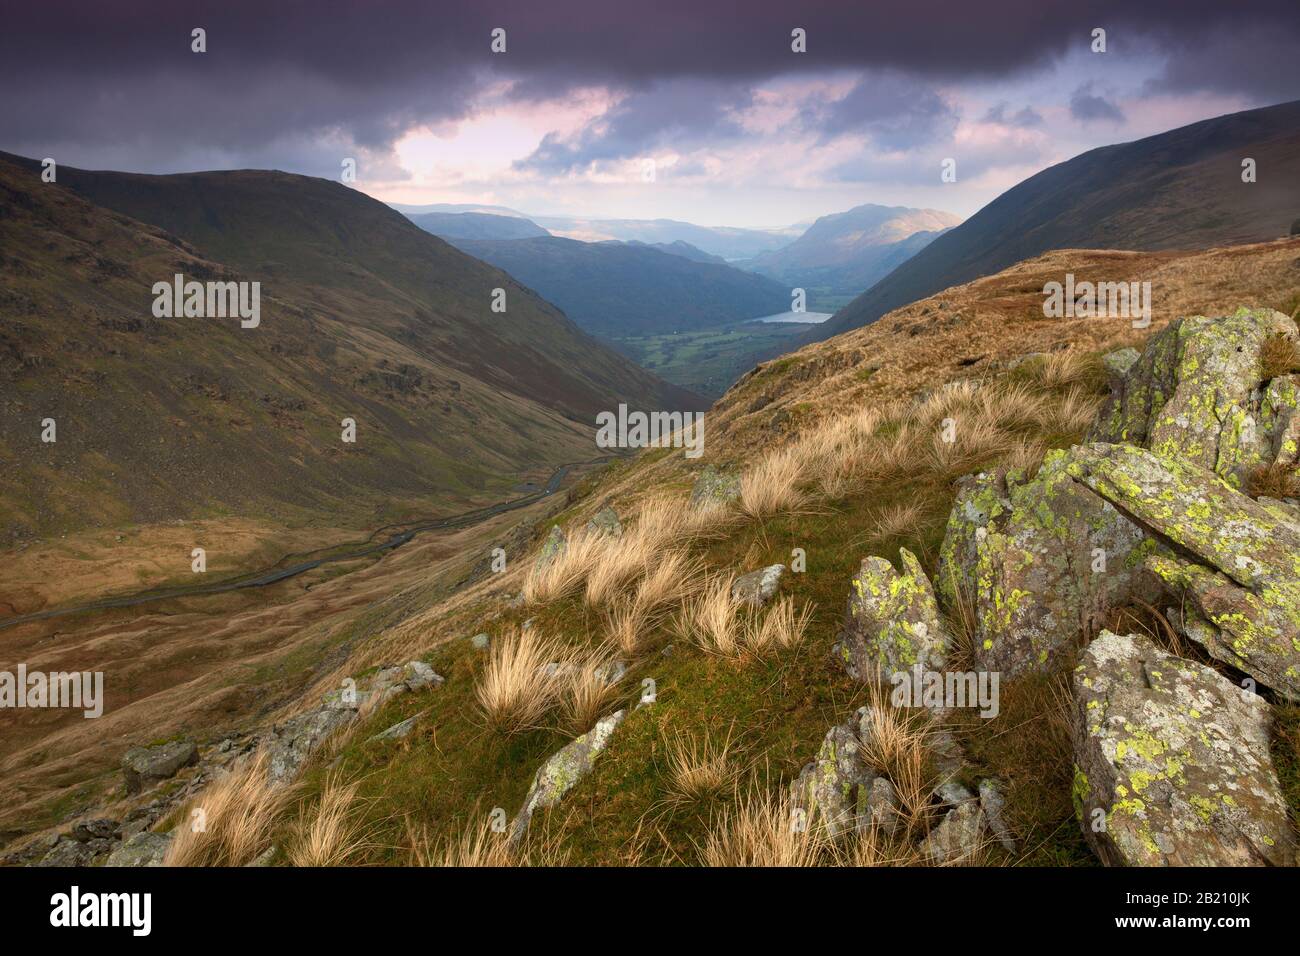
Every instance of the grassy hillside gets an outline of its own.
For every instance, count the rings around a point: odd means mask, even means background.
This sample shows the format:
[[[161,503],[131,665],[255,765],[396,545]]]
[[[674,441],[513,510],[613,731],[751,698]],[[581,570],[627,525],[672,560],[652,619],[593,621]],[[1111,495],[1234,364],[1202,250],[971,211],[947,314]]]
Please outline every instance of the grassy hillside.
[[[699,407],[700,399],[657,379],[587,336],[550,305],[497,271],[420,230],[399,214],[342,185],[279,173],[243,172],[154,177],[60,169],[58,184],[43,184],[31,161],[0,158],[0,367],[0,498],[4,537],[172,518],[256,513],[284,518],[326,513],[337,526],[369,526],[502,493],[523,472],[592,456],[594,415],[623,401],[649,408]],[[242,330],[235,319],[154,319],[152,285],[180,272],[190,279],[257,280],[262,284],[261,327]],[[341,442],[342,418],[357,421],[357,443]],[[507,290],[506,313],[488,308],[494,287]],[[41,421],[57,421],[57,443],[41,442]]]
[[[859,841],[845,851],[789,840],[787,786],[817,751],[827,730],[873,699],[871,687],[849,679],[830,651],[842,627],[851,578],[863,557],[912,550],[932,576],[959,476],[1000,464],[1033,471],[1046,450],[1079,440],[1107,390],[1100,353],[1142,341],[1193,306],[1212,315],[1246,299],[1291,313],[1300,307],[1300,286],[1293,269],[1300,239],[1187,254],[1073,250],[1055,252],[901,309],[877,323],[762,366],[731,388],[710,414],[705,461],[692,463],[666,449],[647,452],[582,486],[556,522],[569,531],[569,551],[543,572],[530,559],[379,630],[356,646],[348,662],[320,680],[309,700],[384,663],[422,658],[448,679],[442,687],[363,708],[361,722],[334,740],[291,794],[279,798],[254,785],[245,806],[263,811],[258,846],[274,845],[279,863],[682,863],[919,863],[904,843]],[[1086,865],[1093,863],[1071,806],[1069,666],[1003,688],[1001,714],[990,721],[960,714],[941,721],[883,706],[877,738],[889,744],[867,758],[913,788],[918,802],[905,804],[908,828],[927,825],[929,786],[950,734],[965,752],[968,772],[1002,780],[1015,852],[990,849],[984,863]],[[1135,331],[1127,321],[1049,320],[1039,310],[1041,279],[1065,267],[1082,276],[1139,274],[1158,278],[1152,328]],[[495,809],[512,818],[542,762],[602,714],[628,709],[595,766],[550,812],[538,811],[520,854],[487,828]],[[578,675],[615,653],[631,668],[611,689],[562,692],[521,721],[502,720],[487,677],[525,645],[547,660],[570,660]],[[719,598],[732,576],[777,562],[791,564],[797,548],[806,553],[806,569],[787,575],[772,610],[740,612]],[[718,509],[688,509],[685,499],[704,465],[741,471],[740,498]],[[1281,707],[1276,759],[1286,778],[1293,813],[1300,804],[1290,769],[1300,757],[1291,711]],[[606,504],[620,512],[627,526],[618,544],[594,545],[580,528]],[[184,851],[238,864],[218,834]],[[1155,620],[1126,609],[1114,625],[1159,636]],[[941,421],[962,420],[965,438],[950,446],[936,439]],[[414,722],[405,738],[379,741],[373,736],[404,718]],[[636,707],[649,678],[657,691],[652,705]],[[494,650],[477,650],[468,637],[487,632]],[[516,680],[536,688],[535,668],[524,666]],[[948,626],[968,635],[956,607]]]
[[[965,222],[939,238],[860,295],[812,334],[824,339],[870,323],[893,310],[948,287],[998,272],[1014,263],[1056,248],[1107,248],[1137,250],[1193,249],[1262,241],[1287,235],[1300,206],[1300,101],[1215,118],[1129,143],[1095,149],[1038,173],[1003,194]],[[1256,159],[1258,181],[1242,182],[1242,159]]]

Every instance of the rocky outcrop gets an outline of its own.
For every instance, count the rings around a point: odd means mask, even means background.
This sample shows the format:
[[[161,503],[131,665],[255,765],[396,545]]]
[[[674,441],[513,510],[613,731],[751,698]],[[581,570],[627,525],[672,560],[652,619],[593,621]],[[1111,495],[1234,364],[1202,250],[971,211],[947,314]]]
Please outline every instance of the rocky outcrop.
[[[978,669],[1003,672],[1007,677],[1056,666],[1077,648],[1081,635],[1094,631],[1111,608],[1138,596],[1151,601],[1157,592],[1142,573],[1142,558],[1155,547],[1143,530],[1108,502],[1078,483],[1070,470],[1076,451],[1051,451],[1032,480],[1015,471],[981,474],[964,481],[949,519],[938,567],[938,587],[947,607],[967,606],[973,616],[975,661]]]
[[[540,550],[535,564],[538,569],[544,568],[567,549],[567,539],[563,531],[559,526],[555,525],[551,529]]]
[[[862,708],[852,721],[830,728],[814,761],[808,764],[790,787],[792,807],[804,812],[807,825],[823,827],[829,839],[838,840],[850,833],[867,829],[874,823],[892,830],[896,818],[896,797],[889,781],[872,770],[865,761],[860,740],[863,717],[866,708]]]
[[[732,599],[740,604],[755,607],[763,605],[777,594],[786,567],[782,564],[775,564],[740,576],[733,582],[731,590]]]
[[[183,767],[191,765],[197,761],[197,748],[192,740],[181,740],[147,747],[135,747],[128,750],[122,760],[127,794],[135,794],[157,783],[172,777]]]
[[[689,502],[692,507],[709,508],[724,505],[740,497],[740,475],[735,472],[718,470],[711,465],[705,467],[694,484]]]
[[[626,712],[621,710],[598,721],[594,728],[573,741],[548,759],[536,773],[522,807],[512,822],[509,837],[512,846],[519,846],[525,837],[533,815],[539,809],[547,809],[554,806],[583,778],[591,771],[598,756],[606,747],[615,730],[623,720]]]
[[[623,527],[614,509],[610,506],[606,505],[596,512],[586,525],[586,530],[592,534],[601,534],[614,538],[621,538],[623,531]]]
[[[1294,837],[1269,751],[1270,711],[1265,700],[1236,686],[1210,668],[1166,654],[1145,637],[1103,632],[1084,652],[1072,683],[1076,710],[1074,801],[1085,837],[1105,864],[1132,866],[1294,864]]]
[[[1177,320],[1152,337],[1139,360],[1122,379],[1089,438],[1093,440],[1143,446],[1162,458],[1194,464],[1219,475],[1234,487],[1242,488],[1252,467],[1275,460],[1295,410],[1294,385],[1288,400],[1285,384],[1277,390],[1261,388],[1262,367],[1261,356],[1266,341],[1275,335],[1297,338],[1296,324],[1283,314],[1269,310],[1241,309],[1231,317],[1188,317]]]
[[[165,856],[171,844],[172,835],[168,833],[141,832],[128,839],[110,854],[105,863],[109,867],[161,867]]]
[[[1125,445],[1092,444],[1076,449],[1068,467],[1071,476],[1098,496],[1129,514],[1141,527],[1169,545],[1147,554],[1144,565],[1180,599],[1182,631],[1212,655],[1289,698],[1300,699],[1300,528],[1280,514],[1230,487],[1226,481],[1191,463],[1158,457],[1150,451]]]
[[[918,560],[910,551],[903,549],[900,554],[903,571],[898,573],[886,558],[866,557],[852,583],[845,623],[835,649],[850,675],[859,680],[868,680],[879,674],[884,677],[919,666],[926,670],[942,670],[950,649],[951,639],[940,617],[933,589]]]

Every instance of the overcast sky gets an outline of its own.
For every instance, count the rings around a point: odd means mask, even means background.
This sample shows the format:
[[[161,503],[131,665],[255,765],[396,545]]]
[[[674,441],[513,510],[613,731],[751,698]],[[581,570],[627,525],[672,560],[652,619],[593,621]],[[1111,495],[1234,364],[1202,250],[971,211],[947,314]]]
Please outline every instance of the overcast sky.
[[[199,0],[76,2],[0,0],[0,149],[81,167],[153,172],[256,167],[338,178],[344,158],[357,159],[357,187],[387,202],[499,204],[528,212],[606,218],[678,218],[709,225],[780,227],[867,202],[930,207],[968,215],[1031,173],[1096,146],[1126,141],[1220,114],[1300,98],[1300,2],[1177,0],[1054,3],[1049,0],[862,2],[786,2],[469,0],[465,3]],[[207,53],[191,52],[193,28],[206,29]],[[793,29],[806,30],[806,54],[791,51]],[[491,52],[493,29],[505,29],[506,52]],[[942,163],[955,159],[957,182],[941,182]],[[1094,28],[1105,29],[1106,53],[1092,52]]]

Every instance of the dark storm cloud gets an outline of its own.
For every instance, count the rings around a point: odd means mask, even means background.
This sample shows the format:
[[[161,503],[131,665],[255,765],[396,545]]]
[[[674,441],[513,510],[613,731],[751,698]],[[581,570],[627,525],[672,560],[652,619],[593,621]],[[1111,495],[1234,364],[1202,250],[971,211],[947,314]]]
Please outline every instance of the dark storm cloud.
[[[1043,125],[1044,121],[1042,116],[1031,107],[1027,106],[1008,116],[1008,104],[1000,103],[988,109],[981,122],[1025,128],[1031,128]]]
[[[1070,114],[1080,121],[1087,122],[1098,120],[1104,120],[1120,123],[1124,121],[1123,111],[1102,96],[1093,93],[1093,83],[1080,85],[1073,93],[1070,102]]]
[[[957,114],[938,94],[916,81],[893,73],[863,77],[843,98],[829,104],[815,116],[804,118],[808,125],[820,131],[822,142],[847,133],[864,133],[880,149],[891,150],[912,148],[951,134],[957,123]]]
[[[1122,54],[1127,38],[1141,37],[1148,48],[1188,56],[1172,62],[1160,82],[1171,89],[1207,88],[1279,99],[1300,95],[1290,57],[1268,64],[1252,56],[1261,37],[1274,52],[1300,41],[1295,0],[1229,4],[1207,0],[1103,0],[1088,5],[1024,0],[974,4],[963,0],[919,0],[890,7],[837,0],[716,2],[672,0],[650,4],[527,0],[386,0],[346,3],[335,0],[228,0],[186,4],[168,0],[46,2],[8,3],[0,36],[0,148],[42,152],[51,143],[85,156],[112,156],[131,168],[154,168],[179,155],[227,164],[281,153],[293,160],[310,141],[383,152],[411,126],[469,115],[488,82],[515,80],[512,97],[540,99],[593,83],[644,94],[671,80],[742,86],[778,75],[850,69],[903,73],[925,83],[1009,77],[1087,46],[1093,26],[1105,26],[1113,56]],[[585,146],[552,144],[536,161],[561,166],[601,147],[594,139]],[[924,109],[883,134],[902,142],[925,131]],[[871,121],[869,95],[862,104],[846,103],[840,122]],[[494,57],[488,35],[498,25],[507,29],[508,53]],[[190,29],[208,29],[208,53],[190,53]],[[808,30],[808,53],[791,53],[790,30]],[[627,143],[641,120],[627,116]]]
[[[749,105],[753,98],[748,90],[714,82],[671,80],[647,90],[633,92],[602,117],[598,124],[586,127],[573,143],[563,141],[549,133],[533,154],[516,166],[548,174],[562,174],[585,169],[595,162],[637,156],[659,148],[683,150],[706,138],[711,143],[737,138],[743,132],[731,116],[733,111]]]

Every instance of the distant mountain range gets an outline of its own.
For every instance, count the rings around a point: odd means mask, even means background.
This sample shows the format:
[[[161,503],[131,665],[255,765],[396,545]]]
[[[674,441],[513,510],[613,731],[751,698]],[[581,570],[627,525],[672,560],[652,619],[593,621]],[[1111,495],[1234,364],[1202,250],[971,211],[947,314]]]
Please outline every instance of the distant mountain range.
[[[646,244],[631,242],[584,242],[557,237],[505,240],[450,239],[458,248],[501,269],[560,308],[583,329],[608,338],[700,329],[785,311],[790,305],[790,290],[774,281],[715,261],[698,261],[703,254],[681,242],[668,245],[669,251]]]
[[[936,210],[866,204],[841,213],[821,217],[790,244],[737,265],[777,279],[787,285],[818,289],[832,295],[856,295],[870,287],[948,229],[960,223],[960,217]]]
[[[1053,249],[1074,248],[1145,250],[1192,249],[1267,240],[1286,235],[1300,212],[1300,101],[1218,117],[1129,143],[1095,149],[1036,174],[998,197],[968,220],[940,236],[810,333],[811,338],[822,339],[871,323],[893,309]],[[1243,182],[1243,160],[1254,159],[1257,182]]]
[[[530,220],[521,217],[475,212],[452,213],[448,212],[433,212],[418,214],[408,214],[408,218],[421,228],[444,239],[514,239],[548,236],[549,232]]]
[[[557,309],[498,269],[458,251],[376,200],[338,183],[278,172],[244,171],[152,176],[58,168],[58,183],[43,183],[36,161],[0,153],[0,509],[5,529],[26,532],[178,517],[233,508],[244,514],[329,513],[336,527],[381,523],[416,508],[444,508],[510,488],[520,472],[593,457],[595,415],[622,402],[647,409],[695,409],[706,402],[662,381],[587,335]],[[261,322],[256,329],[241,328],[237,319],[154,317],[152,287],[179,274],[194,281],[260,282]],[[340,440],[344,418],[356,421],[356,443]],[[56,421],[57,442],[40,440],[45,419]],[[495,288],[506,290],[506,312],[491,310]]]
[[[751,258],[784,246],[798,236],[800,230],[761,230],[726,227],[710,227],[669,219],[642,220],[622,219],[591,219],[561,216],[542,216],[527,214],[502,206],[445,203],[424,205],[392,204],[394,209],[411,217],[431,213],[477,213],[525,219],[555,235],[590,242],[611,240],[634,241],[652,245],[685,242],[708,254],[728,260]],[[482,238],[511,238],[506,235]]]

